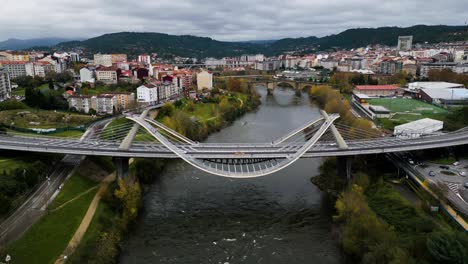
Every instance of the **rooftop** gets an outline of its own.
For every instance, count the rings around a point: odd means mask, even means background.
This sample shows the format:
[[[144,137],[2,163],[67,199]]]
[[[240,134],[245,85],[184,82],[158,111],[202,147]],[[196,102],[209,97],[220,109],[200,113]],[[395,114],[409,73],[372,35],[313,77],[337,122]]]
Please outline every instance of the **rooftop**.
[[[400,87],[397,85],[357,85],[356,88],[358,90],[395,90]]]

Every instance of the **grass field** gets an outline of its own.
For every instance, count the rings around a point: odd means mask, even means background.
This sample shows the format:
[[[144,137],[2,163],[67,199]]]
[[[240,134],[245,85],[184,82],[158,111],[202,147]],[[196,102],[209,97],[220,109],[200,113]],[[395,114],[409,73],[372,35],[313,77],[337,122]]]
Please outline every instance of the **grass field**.
[[[18,168],[27,168],[29,164],[29,163],[23,160],[17,158],[13,158],[1,157],[0,155],[0,167],[2,171],[4,171],[8,172],[14,170]]]
[[[390,110],[393,113],[409,113],[425,115],[427,114],[431,114],[448,113],[448,111],[444,109],[434,105],[423,102],[418,100],[410,99],[400,99],[382,98],[377,99],[372,99],[368,100],[369,104],[374,105],[378,105],[383,106]]]
[[[89,123],[95,120],[91,116],[85,115],[51,111],[42,110],[34,109],[29,109],[25,110],[23,109],[21,110],[8,110],[0,112],[0,122],[6,126],[14,125],[14,126],[22,128],[57,128],[71,126],[75,126],[84,125]]]
[[[80,196],[79,195],[95,185],[95,183],[83,177],[78,174],[74,174],[66,183],[57,197],[52,204],[50,208],[57,208],[62,205],[64,206],[54,211],[50,212],[37,223],[19,240],[14,243],[6,252],[11,255],[14,263],[54,263],[63,251],[79,225],[87,209],[97,190],[97,188]],[[79,197],[68,203],[67,202],[76,197]]]
[[[441,118],[449,112],[449,111],[440,107],[417,100],[411,99],[404,99],[400,98],[396,99],[386,98],[381,98],[377,99],[369,99],[368,101],[370,105],[376,105],[383,106],[390,110],[393,116],[389,119],[383,118],[378,120],[379,125],[387,129],[393,129],[395,126],[409,122],[425,118],[431,118],[441,120]]]

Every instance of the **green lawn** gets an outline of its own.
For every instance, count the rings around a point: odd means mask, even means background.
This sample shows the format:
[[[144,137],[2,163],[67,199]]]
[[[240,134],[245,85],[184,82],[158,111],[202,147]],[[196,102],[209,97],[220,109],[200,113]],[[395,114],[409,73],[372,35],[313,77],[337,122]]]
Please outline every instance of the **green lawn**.
[[[190,112],[186,111],[189,115],[193,115],[197,117],[197,118],[201,120],[205,120],[214,117],[216,117],[217,113],[218,106],[216,104],[210,103],[202,103],[198,104],[195,104],[195,107],[193,112]]]
[[[23,160],[18,158],[14,158],[0,157],[0,167],[2,171],[4,171],[8,172],[14,170],[18,168],[27,168],[29,164],[29,163]]]
[[[431,163],[434,163],[444,165],[450,165],[457,161],[456,160],[454,157],[448,157],[444,158],[441,158],[430,160]]]
[[[11,95],[14,96],[25,96],[25,88],[19,87],[16,89],[12,90]]]
[[[115,212],[111,210],[107,204],[101,200],[98,206],[94,216],[87,230],[80,243],[68,260],[68,263],[87,263],[87,260],[92,260],[96,253],[97,243],[99,242],[99,238],[102,231],[108,229],[110,224],[112,220],[115,216]]]
[[[97,190],[96,189],[67,204],[63,207],[46,215],[27,232],[21,239],[17,241],[5,251],[12,256],[13,263],[54,263],[63,251],[79,225],[91,202]],[[52,205],[53,208],[61,205],[95,184],[75,173],[66,183]]]
[[[19,110],[8,110],[0,112],[0,123],[6,126],[14,125],[15,127],[26,128],[58,128],[70,126],[76,126],[85,125],[96,120],[91,117],[92,116],[73,113],[68,113],[56,111],[51,111],[35,109],[23,109]]]

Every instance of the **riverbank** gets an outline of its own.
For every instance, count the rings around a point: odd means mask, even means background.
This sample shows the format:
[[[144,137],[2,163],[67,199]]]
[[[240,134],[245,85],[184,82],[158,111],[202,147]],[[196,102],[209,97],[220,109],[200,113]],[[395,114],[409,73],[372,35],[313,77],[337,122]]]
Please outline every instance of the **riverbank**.
[[[261,178],[237,180],[214,176],[198,170],[179,160],[172,161],[157,178],[157,184],[150,185],[144,199],[144,208],[134,229],[122,243],[122,251],[119,262],[124,264],[129,263],[243,263],[306,263],[312,259],[320,263],[341,263],[341,254],[333,237],[329,199],[309,181],[310,173],[315,173],[322,159],[301,159],[283,171]],[[254,111],[249,111],[218,132],[210,134],[204,141],[208,143],[221,142],[229,143],[242,142],[270,142],[281,137],[304,123],[320,116],[317,107],[309,101],[307,94],[297,95],[293,89],[277,88],[272,95],[267,95],[267,89],[259,87],[258,91],[261,95],[261,107]]]
[[[313,182],[335,195],[339,193],[335,204],[336,212],[334,219],[340,228],[340,243],[343,249],[349,256],[353,262],[392,263],[437,263],[444,260],[448,263],[463,263],[463,259],[466,259],[468,250],[468,235],[436,213],[431,213],[428,205],[424,203],[417,203],[409,201],[383,179],[398,179],[392,166],[386,166],[388,162],[384,156],[370,158],[353,159],[353,182],[348,186],[342,187],[342,181],[336,173],[336,162],[333,158],[326,160],[321,167],[319,176],[312,178]],[[415,204],[422,204],[422,207],[416,207]]]
[[[103,199],[97,204],[94,216],[88,227],[88,231],[83,236],[80,243],[75,249],[74,254],[68,257],[67,263],[88,263],[92,262],[103,263],[110,263],[114,262],[119,252],[118,243],[125,237],[127,230],[133,226],[140,209],[138,205],[141,199],[139,188],[141,182],[143,190],[148,185],[154,183],[157,176],[164,168],[166,161],[159,159],[136,159],[130,168],[130,173],[138,181],[134,184],[138,190],[122,182],[118,182],[118,187],[113,183],[103,195]],[[168,103],[158,111],[157,119],[182,134],[197,139],[201,139],[232,122],[228,117],[236,117],[256,108],[259,104],[254,104],[256,95],[252,94],[248,95],[237,93],[232,93],[226,95],[216,94],[209,98],[197,103],[191,100],[183,99],[174,103]],[[113,219],[118,225],[109,225],[109,219]],[[114,120],[120,124],[126,120]],[[128,216],[125,212],[131,212],[133,216]],[[121,198],[116,199],[119,193]],[[132,206],[128,205],[129,199]],[[121,203],[124,203],[123,209]]]

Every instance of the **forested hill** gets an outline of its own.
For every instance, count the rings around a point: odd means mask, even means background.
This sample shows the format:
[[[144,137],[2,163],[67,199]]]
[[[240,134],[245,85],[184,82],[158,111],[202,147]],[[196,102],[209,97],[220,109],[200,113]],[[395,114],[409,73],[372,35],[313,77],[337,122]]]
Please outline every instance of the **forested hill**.
[[[343,48],[353,48],[365,46],[369,44],[380,44],[392,46],[396,46],[398,36],[409,35],[414,35],[414,43],[422,43],[427,42],[432,43],[462,40],[468,40],[468,26],[429,26],[419,25],[407,28],[391,27],[350,29],[335,35],[331,35],[320,38],[315,37],[297,38],[289,38],[261,43],[249,42],[228,42],[214,40],[210,38],[185,35],[179,36],[157,33],[135,33],[127,32],[108,34],[82,41],[65,42],[58,44],[55,48],[66,50],[76,48],[82,48],[88,53],[125,53],[133,56],[144,53],[157,53],[161,56],[169,56],[173,55],[187,57],[217,57],[234,56],[244,54],[262,53],[268,55],[277,55],[287,51],[301,51],[306,52],[314,49]]]
[[[233,56],[243,54],[258,53],[262,51],[263,45],[259,44],[232,42],[224,42],[205,37],[200,37],[185,35],[179,36],[160,33],[142,33],[123,32],[119,33],[106,34],[98,37],[79,42],[79,41],[60,43],[57,47],[61,49],[67,49],[81,47],[86,51],[92,53],[125,53],[130,55],[134,55],[146,53],[157,53],[161,56],[173,55],[187,57],[197,57],[201,58],[208,57],[218,57]]]

